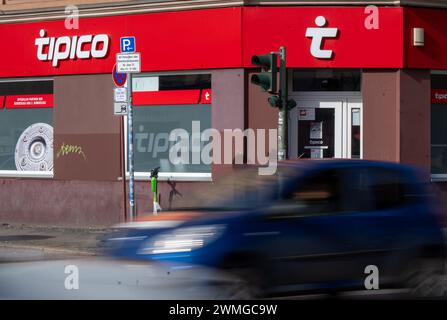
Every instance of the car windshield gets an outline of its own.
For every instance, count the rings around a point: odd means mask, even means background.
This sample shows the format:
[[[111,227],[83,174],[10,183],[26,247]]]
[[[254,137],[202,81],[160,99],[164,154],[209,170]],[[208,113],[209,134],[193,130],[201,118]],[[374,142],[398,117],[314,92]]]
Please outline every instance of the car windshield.
[[[191,194],[176,201],[174,210],[207,210],[220,211],[255,208],[262,206],[278,198],[281,194],[287,184],[293,177],[297,177],[301,172],[301,169],[297,167],[279,167],[274,175],[259,175],[257,167],[244,167],[246,168],[233,170],[231,174],[218,178],[216,182],[208,183],[197,188]]]

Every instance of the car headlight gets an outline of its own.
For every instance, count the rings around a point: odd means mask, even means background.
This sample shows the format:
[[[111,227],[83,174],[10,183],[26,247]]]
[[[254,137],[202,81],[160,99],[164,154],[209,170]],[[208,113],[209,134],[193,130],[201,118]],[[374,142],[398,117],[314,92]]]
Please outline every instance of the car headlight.
[[[157,254],[170,253],[189,252],[200,248],[208,244],[213,241],[221,235],[225,228],[224,225],[209,225],[204,226],[199,226],[179,228],[169,232],[167,232],[149,239],[144,243],[138,252],[138,254]]]

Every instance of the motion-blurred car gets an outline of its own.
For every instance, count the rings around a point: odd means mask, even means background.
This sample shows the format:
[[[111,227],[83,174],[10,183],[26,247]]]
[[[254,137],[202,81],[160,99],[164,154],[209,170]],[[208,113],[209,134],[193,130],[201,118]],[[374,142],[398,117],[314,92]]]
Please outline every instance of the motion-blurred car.
[[[421,295],[433,294],[434,279],[444,273],[445,244],[443,234],[439,224],[428,185],[414,168],[396,164],[356,160],[297,160],[282,162],[273,176],[260,176],[256,168],[243,170],[203,189],[196,199],[198,205],[180,208],[177,212],[161,213],[157,216],[123,225],[105,239],[106,252],[114,257],[162,262],[184,268],[199,265],[227,270],[239,279],[232,287],[235,298],[249,298],[320,290],[333,292],[365,288],[365,280],[373,268],[377,266],[379,287],[402,285]]]

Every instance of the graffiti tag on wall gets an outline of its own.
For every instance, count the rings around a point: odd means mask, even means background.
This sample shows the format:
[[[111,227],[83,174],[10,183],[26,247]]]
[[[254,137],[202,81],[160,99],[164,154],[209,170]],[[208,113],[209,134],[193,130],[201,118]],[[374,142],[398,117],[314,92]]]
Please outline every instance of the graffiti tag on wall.
[[[87,160],[87,158],[84,152],[83,151],[82,146],[74,145],[70,145],[63,142],[57,153],[57,158],[68,155],[72,154],[83,155],[81,156],[85,159],[83,160]]]

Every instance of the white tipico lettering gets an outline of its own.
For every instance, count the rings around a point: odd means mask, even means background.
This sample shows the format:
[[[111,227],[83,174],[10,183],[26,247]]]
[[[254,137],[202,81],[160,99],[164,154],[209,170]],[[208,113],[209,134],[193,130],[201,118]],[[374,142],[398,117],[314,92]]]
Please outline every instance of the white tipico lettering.
[[[72,43],[69,59],[74,59],[76,57],[76,53],[77,45],[78,36],[74,36],[72,39]]]
[[[77,48],[76,52],[77,58],[82,59],[88,59],[90,56],[90,51],[84,51],[83,52],[82,47],[85,42],[86,44],[91,42],[92,40],[92,35],[86,35],[79,37],[79,39],[77,44]]]
[[[44,47],[50,43],[50,39],[47,37],[45,37],[46,32],[42,29],[39,34],[41,38],[37,38],[35,41],[35,45],[37,46],[37,55],[38,59],[42,61],[46,61],[48,57],[48,55],[44,53]]]
[[[91,51],[92,57],[97,58],[102,58],[106,56],[109,42],[109,40],[108,36],[104,34],[99,34],[101,35],[98,35],[93,38]],[[98,45],[101,43],[103,44],[102,49],[98,49]]]
[[[319,16],[315,19],[315,23],[317,26],[317,28],[307,28],[306,33],[306,37],[310,38],[312,39],[311,44],[310,51],[312,55],[316,58],[323,59],[331,59],[333,52],[332,50],[323,50],[322,47],[324,38],[335,38],[338,33],[338,28],[332,28],[324,27],[327,22],[325,16]]]
[[[68,36],[64,36],[64,37],[57,38],[54,50],[54,55],[52,65],[53,67],[57,67],[58,65],[59,60],[64,60],[68,58],[70,50],[71,40]],[[62,51],[61,47],[65,46],[65,49]]]
[[[61,61],[65,60],[86,59],[93,58],[97,59],[106,57],[109,49],[109,37],[105,34],[76,36],[48,37],[46,32],[43,28],[39,33],[39,38],[35,39],[35,44],[37,47],[37,58],[41,61],[51,61],[53,67],[58,67]]]
[[[54,47],[55,38],[50,38],[49,50],[48,55],[48,60],[49,60],[53,59]]]

